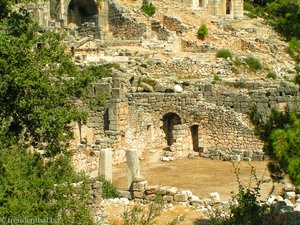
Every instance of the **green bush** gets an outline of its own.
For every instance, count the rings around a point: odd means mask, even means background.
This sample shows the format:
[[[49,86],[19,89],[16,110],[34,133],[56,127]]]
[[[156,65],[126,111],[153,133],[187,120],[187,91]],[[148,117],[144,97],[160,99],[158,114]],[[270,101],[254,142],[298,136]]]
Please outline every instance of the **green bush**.
[[[218,82],[216,81],[221,81],[221,77],[217,74],[215,74],[214,77],[214,81],[215,81]]]
[[[40,218],[42,219],[51,218],[58,224],[94,224],[92,218],[88,204],[91,199],[89,194],[90,190],[89,180],[83,175],[76,174],[71,165],[71,157],[68,155],[61,155],[54,160],[49,160],[45,161],[40,155],[32,153],[24,148],[17,146],[7,148],[0,145],[0,168],[1,172],[0,199],[0,218]],[[72,183],[77,183],[81,183],[80,188],[75,187]]]
[[[119,193],[115,185],[114,185],[110,182],[105,179],[104,176],[100,176],[99,179],[99,181],[101,181],[103,186],[102,187],[102,195],[103,199],[115,198],[119,197]]]
[[[273,79],[277,79],[277,76],[275,72],[274,71],[270,71],[269,73],[268,71],[267,77]]]
[[[300,62],[300,38],[299,40],[296,38],[292,38],[289,43],[288,45],[288,49],[287,49],[289,53],[296,61]]]
[[[149,16],[153,16],[155,14],[156,10],[156,9],[151,3],[149,4],[143,4],[141,8],[142,12],[143,12]]]
[[[222,216],[220,212],[217,211],[211,215],[212,223],[215,225],[239,225],[243,224],[252,225],[265,225],[270,224],[268,220],[268,206],[265,204],[260,204],[258,199],[260,196],[260,186],[265,183],[270,181],[263,178],[258,179],[255,170],[253,166],[251,166],[251,175],[249,179],[249,184],[246,185],[242,183],[239,177],[240,172],[238,167],[233,164],[239,188],[239,192],[235,195],[234,195],[230,201],[230,211],[228,215]],[[252,181],[256,181],[256,185],[252,188]]]
[[[162,197],[161,193],[157,192],[156,195],[154,199],[149,205],[147,211],[144,207],[135,205],[133,208],[125,210],[123,214],[123,224],[126,225],[153,225],[155,224],[153,220],[159,216],[161,215],[163,208],[163,204]]]
[[[248,66],[250,71],[254,71],[261,70],[262,68],[262,66],[259,60],[253,57],[249,56],[245,59],[245,61]]]
[[[232,59],[232,52],[231,54],[230,50],[224,49],[222,49],[218,51],[216,55],[218,59],[219,58],[223,58],[225,59],[229,58]]]
[[[197,32],[197,37],[202,40],[206,39],[205,38],[208,34],[208,29],[206,24],[204,23],[202,23],[199,28]]]

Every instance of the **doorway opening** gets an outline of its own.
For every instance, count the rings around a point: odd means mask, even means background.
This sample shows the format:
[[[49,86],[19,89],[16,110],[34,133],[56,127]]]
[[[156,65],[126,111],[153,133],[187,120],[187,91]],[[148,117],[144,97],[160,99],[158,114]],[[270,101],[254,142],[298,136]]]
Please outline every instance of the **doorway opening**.
[[[227,15],[231,14],[231,13],[232,9],[231,11],[232,7],[232,1],[230,0],[226,0],[226,13]]]
[[[192,140],[193,147],[193,151],[199,152],[199,125],[193,125],[190,127]]]
[[[163,129],[165,133],[167,142],[168,147],[169,146],[171,146],[174,142],[173,132],[174,126],[182,123],[180,116],[175,113],[167,113],[163,118]]]

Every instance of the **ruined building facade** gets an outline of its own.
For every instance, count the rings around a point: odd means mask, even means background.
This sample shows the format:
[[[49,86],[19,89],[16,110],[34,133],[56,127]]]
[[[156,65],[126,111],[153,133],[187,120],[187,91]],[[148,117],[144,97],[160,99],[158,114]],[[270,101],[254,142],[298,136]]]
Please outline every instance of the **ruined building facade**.
[[[77,34],[84,34],[80,36],[89,36],[93,35],[95,38],[104,39],[110,38],[109,33],[114,34],[114,27],[119,28],[122,23],[126,23],[126,21],[118,19],[123,13],[123,11],[119,11],[116,7],[117,3],[110,0],[101,0],[97,1],[93,0],[54,0],[44,1],[42,0],[37,3],[32,3],[31,6],[36,18],[41,26],[46,29],[59,30],[59,29],[76,30]],[[181,0],[181,2],[186,4],[188,8],[205,10],[212,15],[224,18],[239,18],[243,17],[243,0]],[[126,30],[130,32],[130,28]]]

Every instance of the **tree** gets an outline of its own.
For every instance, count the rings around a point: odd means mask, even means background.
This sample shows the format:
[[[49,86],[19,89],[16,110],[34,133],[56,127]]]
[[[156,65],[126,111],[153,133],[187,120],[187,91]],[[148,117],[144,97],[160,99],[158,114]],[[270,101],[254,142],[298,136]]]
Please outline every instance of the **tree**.
[[[63,35],[49,32],[39,33],[37,25],[32,21],[30,14],[26,9],[21,8],[16,11],[9,11],[14,1],[5,0],[0,2],[1,7],[7,11],[0,11],[0,119],[1,123],[0,130],[0,216],[4,223],[20,223],[6,221],[10,219],[39,218],[48,220],[41,223],[46,224],[51,223],[50,218],[54,223],[65,224],[93,224],[88,206],[90,186],[88,180],[85,175],[75,173],[70,161],[71,154],[66,150],[67,144],[72,135],[69,124],[75,120],[84,120],[85,115],[75,107],[75,101],[85,93],[85,89],[93,79],[90,73],[86,72],[81,76],[80,70],[71,60],[66,47],[62,45]],[[83,182],[78,189],[72,183]],[[47,154],[42,154],[37,150],[42,150]]]
[[[261,116],[255,107],[250,114],[250,118],[254,124],[256,133],[261,137],[265,144],[264,146],[264,150],[270,157],[270,161],[268,167],[271,173],[272,178],[277,181],[282,179],[286,173],[288,174],[292,181],[296,184],[300,184],[300,119],[300,115],[294,112],[279,112],[273,108],[269,120],[264,123]]]
[[[66,49],[61,43],[62,35],[50,32],[38,33],[36,24],[32,21],[29,13],[25,9],[21,9],[17,12],[12,12],[3,22],[3,27],[0,38],[0,103],[0,118],[6,126],[6,135],[12,138],[22,141],[24,145],[30,146],[31,145],[41,150],[45,150],[48,156],[53,156],[62,151],[62,143],[67,143],[72,134],[68,126],[71,121],[84,120],[84,114],[78,111],[74,105],[74,99],[83,93],[83,89],[89,82],[90,77],[80,77],[78,69],[72,61],[70,56],[66,53]]]

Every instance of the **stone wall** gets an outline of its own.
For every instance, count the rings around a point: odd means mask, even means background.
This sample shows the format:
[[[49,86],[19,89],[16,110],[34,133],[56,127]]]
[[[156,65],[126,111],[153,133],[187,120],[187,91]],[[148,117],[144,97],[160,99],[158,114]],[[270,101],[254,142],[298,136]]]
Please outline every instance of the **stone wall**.
[[[162,129],[164,116],[170,112],[179,115],[182,120],[182,125],[174,128],[174,139],[176,140],[170,148],[173,157],[185,157],[193,151],[191,131],[191,126],[195,125],[199,125],[199,147],[202,147],[204,152],[213,150],[223,152],[227,151],[231,152],[236,151],[241,152],[248,151],[253,152],[262,150],[262,143],[254,134],[252,128],[247,124],[247,120],[244,121],[243,115],[221,106],[204,102],[202,92],[196,93],[167,94],[159,93],[151,93],[153,94],[140,93],[128,94],[129,114],[127,133],[131,138],[129,147],[137,146],[141,149],[149,148],[147,139],[150,135],[146,135],[150,128],[154,130],[154,136],[150,138],[158,145],[167,146],[166,139],[166,135]]]
[[[143,16],[135,17],[139,15],[132,14],[126,9],[122,8],[121,6],[114,2],[110,1],[109,4],[109,24],[110,30],[112,33],[114,37],[116,37],[127,40],[137,40],[143,37],[147,37],[149,36],[150,24],[150,20],[145,16]]]
[[[295,85],[283,82],[276,86],[267,88],[253,83],[228,83],[224,86],[209,84],[195,84],[185,87],[178,83],[174,89],[166,88],[161,92],[126,92],[121,81],[115,80],[111,85],[103,83],[93,85],[94,96],[101,94],[101,90],[105,87],[111,94],[105,107],[99,108],[94,112],[90,112],[87,124],[74,124],[75,141],[72,146],[75,146],[74,163],[77,167],[89,173],[94,177],[98,175],[99,165],[99,153],[102,148],[112,148],[113,163],[125,162],[125,149],[138,149],[138,153],[141,157],[146,149],[167,147],[164,155],[169,160],[185,157],[191,154],[196,154],[214,159],[231,160],[262,160],[269,159],[262,152],[263,144],[254,133],[254,128],[251,124],[246,114],[255,106],[262,115],[267,118],[272,108],[283,110],[294,106],[299,107],[299,91]],[[140,91],[150,91],[143,88],[139,88]],[[173,91],[169,94],[163,91]]]
[[[177,35],[179,35],[189,30],[190,28],[190,27],[186,25],[181,21],[178,19],[174,17],[166,16],[166,14],[163,18],[163,25],[168,29],[172,31],[175,31]]]

